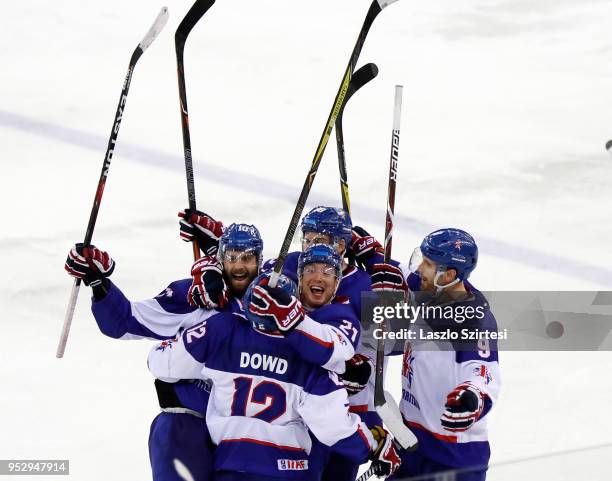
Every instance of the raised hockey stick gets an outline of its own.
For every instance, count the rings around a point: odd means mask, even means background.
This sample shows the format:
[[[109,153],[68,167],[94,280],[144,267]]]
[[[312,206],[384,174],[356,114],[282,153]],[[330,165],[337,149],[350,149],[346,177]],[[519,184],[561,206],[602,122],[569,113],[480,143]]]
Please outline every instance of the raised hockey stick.
[[[337,117],[335,124],[336,141],[338,156],[342,205],[344,210],[350,215],[350,200],[349,195],[343,132],[343,125],[342,123],[344,110],[350,98],[362,87],[377,76],[378,72],[377,66],[373,63],[368,63],[357,70],[354,74],[349,85],[343,105]]]
[[[384,390],[384,377],[385,333],[387,329],[386,319],[380,325],[383,332],[377,341],[374,404],[377,412],[402,449],[415,449],[418,441],[416,437],[404,424],[398,407],[392,396]],[[402,94],[403,87],[398,85],[395,88],[393,126],[390,159],[387,206],[384,247],[384,262],[388,263],[391,258],[393,229],[394,225],[394,209],[399,147]]]
[[[178,81],[182,131],[188,199],[189,209],[196,211],[196,200],[194,176],[191,147],[186,91],[183,54],[186,41],[189,34],[193,28],[200,19],[216,1],[214,0],[196,0],[177,28],[175,35],[175,45],[177,64]],[[193,239],[192,244],[193,248],[194,260],[197,260],[200,256],[200,250],[197,241]]]
[[[153,24],[133,52],[129,62],[129,67],[123,85],[112,127],[92,208],[83,244],[86,247],[90,245],[103,193],[119,131],[120,126],[123,116],[133,71],[140,57],[156,38],[168,21],[168,7],[162,7]],[[80,278],[75,280],[71,292],[57,349],[56,358],[63,358],[70,330],[81,282]]]
[[[269,282],[270,287],[275,287],[279,277],[306,202],[308,197],[324,152],[328,142],[336,120],[343,106],[353,73],[368,33],[375,19],[382,10],[398,0],[373,0],[368,11],[364,22],[359,33],[358,38],[352,52],[346,69],[315,153],[286,233]]]

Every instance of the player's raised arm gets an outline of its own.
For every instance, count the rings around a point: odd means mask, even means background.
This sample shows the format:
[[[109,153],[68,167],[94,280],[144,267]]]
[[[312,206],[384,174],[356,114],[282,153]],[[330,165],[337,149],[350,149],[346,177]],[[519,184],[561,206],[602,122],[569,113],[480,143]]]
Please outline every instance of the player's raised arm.
[[[184,315],[196,309],[188,304],[186,294],[190,283],[188,279],[173,282],[156,297],[142,301],[130,301],[119,288],[109,279],[115,268],[115,263],[108,253],[93,246],[85,248],[78,244],[71,249],[66,261],[65,269],[71,276],[83,279],[86,285],[92,286],[92,312],[101,332],[109,337],[122,340],[141,339],[165,339],[172,338],[182,325]]]

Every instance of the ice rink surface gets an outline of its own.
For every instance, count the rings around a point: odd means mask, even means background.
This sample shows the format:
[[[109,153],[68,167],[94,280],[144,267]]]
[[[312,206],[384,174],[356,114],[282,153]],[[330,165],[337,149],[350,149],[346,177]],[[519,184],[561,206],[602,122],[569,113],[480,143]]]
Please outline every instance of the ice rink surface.
[[[458,226],[473,233],[481,248],[479,266],[471,279],[482,290],[612,290],[610,211],[612,207],[612,160],[603,147],[612,134],[612,0],[481,0],[420,2],[401,0],[381,13],[369,35],[359,63],[376,62],[380,76],[351,99],[343,119],[354,222],[382,236],[394,84],[405,85],[393,257],[404,260],[427,232],[442,226]],[[117,342],[101,336],[91,316],[87,289],[82,289],[65,358],[57,361],[54,356],[71,282],[61,268],[70,245],[82,240],[128,59],[162,5],[141,1],[29,1],[3,4],[0,128],[3,172],[0,181],[3,346],[0,355],[0,458],[70,458],[72,480],[149,479],[147,440],[149,424],[159,409],[145,361],[150,342]],[[290,2],[218,0],[187,40],[185,63],[198,207],[223,220],[255,223],[263,233],[267,257],[276,255],[369,2],[364,0]],[[176,81],[173,33],[191,3],[170,0],[170,22],[136,68],[94,239],[118,261],[113,280],[134,300],[154,296],[171,281],[189,275],[192,250],[178,239],[176,212],[187,205]],[[500,355],[504,386],[501,400],[490,417],[492,463],[611,442],[612,421],[606,413],[612,401],[611,352],[504,353]],[[340,203],[335,143],[332,137],[307,206]],[[610,448],[588,459],[586,479],[606,479]],[[518,474],[523,480],[548,479],[550,463],[532,463]],[[399,393],[399,368],[393,362],[387,387]],[[576,479],[569,468],[553,479]]]

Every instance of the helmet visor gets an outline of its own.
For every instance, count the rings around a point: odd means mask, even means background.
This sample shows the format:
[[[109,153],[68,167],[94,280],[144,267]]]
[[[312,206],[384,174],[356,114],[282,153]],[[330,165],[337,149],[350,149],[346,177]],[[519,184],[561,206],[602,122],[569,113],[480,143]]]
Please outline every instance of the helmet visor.
[[[219,261],[224,262],[231,264],[241,263],[248,264],[252,263],[257,264],[259,261],[259,256],[258,252],[254,249],[239,250],[230,248],[222,248],[219,252],[218,257]]]
[[[423,255],[420,247],[416,247],[413,252],[410,258],[408,267],[410,272],[415,273],[417,272],[417,270],[421,265],[423,261]]]

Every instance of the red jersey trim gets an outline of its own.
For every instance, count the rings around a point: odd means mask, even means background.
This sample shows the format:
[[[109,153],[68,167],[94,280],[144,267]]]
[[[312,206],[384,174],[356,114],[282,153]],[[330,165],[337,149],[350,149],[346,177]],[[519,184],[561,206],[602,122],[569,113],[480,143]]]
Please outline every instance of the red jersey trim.
[[[407,426],[411,428],[415,428],[419,429],[428,433],[437,439],[448,442],[453,443],[457,443],[457,436],[449,435],[444,435],[430,431],[420,424],[412,421],[409,421],[402,417],[404,422]]]
[[[251,438],[231,438],[222,440],[220,444],[222,443],[235,442],[243,442],[256,444],[285,450],[302,452],[306,450],[305,449],[292,446],[279,445],[274,443],[255,439]]]

